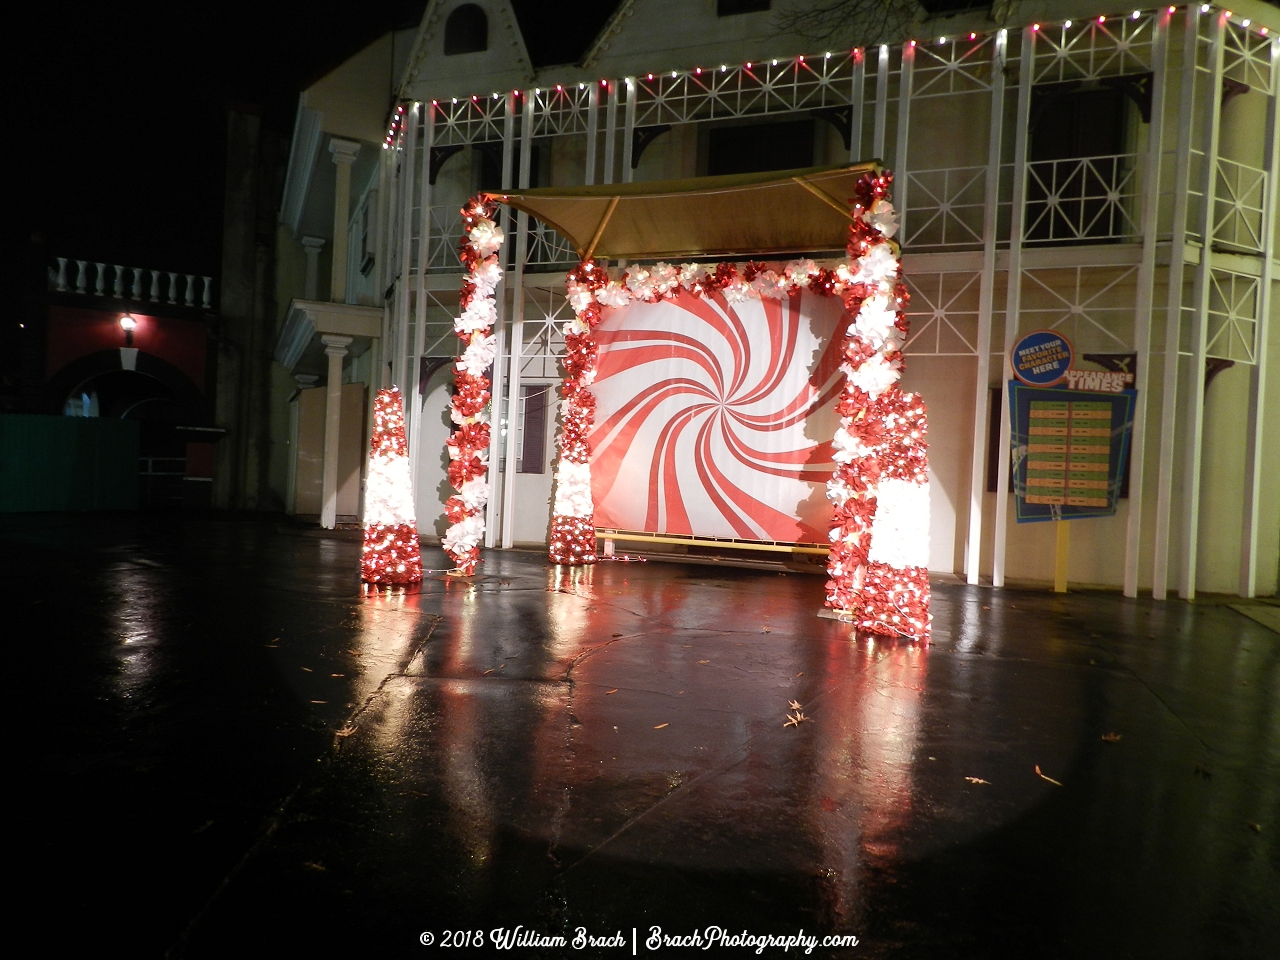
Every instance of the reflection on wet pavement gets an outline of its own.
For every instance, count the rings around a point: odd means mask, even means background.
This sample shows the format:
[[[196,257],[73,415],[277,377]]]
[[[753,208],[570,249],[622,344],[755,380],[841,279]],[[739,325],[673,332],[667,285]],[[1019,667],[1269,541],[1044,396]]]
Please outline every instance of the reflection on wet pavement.
[[[36,677],[58,678],[38,695],[31,804],[41,843],[28,862],[33,885],[60,902],[73,901],[132,956],[422,955],[419,932],[521,925],[547,933],[640,931],[654,924],[681,933],[712,924],[755,933],[856,933],[859,947],[817,955],[872,957],[1264,957],[1280,939],[1280,716],[1280,636],[1222,604],[1130,601],[1107,592],[1055,595],[936,584],[932,647],[849,638],[847,625],[818,618],[819,577],[654,563],[557,570],[536,553],[490,552],[474,581],[429,576],[417,593],[359,595],[356,541],[289,534],[266,522],[9,516],[0,524],[8,599]],[[444,567],[443,554],[425,549],[425,566]],[[794,700],[806,719],[784,727]]]

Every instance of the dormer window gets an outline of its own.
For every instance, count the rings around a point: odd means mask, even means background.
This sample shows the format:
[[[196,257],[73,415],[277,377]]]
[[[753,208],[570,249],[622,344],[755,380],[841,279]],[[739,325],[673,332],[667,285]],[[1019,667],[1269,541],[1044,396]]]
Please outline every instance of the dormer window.
[[[463,4],[452,11],[446,20],[444,36],[444,54],[448,56],[485,51],[488,47],[488,26],[486,13],[477,4]]]

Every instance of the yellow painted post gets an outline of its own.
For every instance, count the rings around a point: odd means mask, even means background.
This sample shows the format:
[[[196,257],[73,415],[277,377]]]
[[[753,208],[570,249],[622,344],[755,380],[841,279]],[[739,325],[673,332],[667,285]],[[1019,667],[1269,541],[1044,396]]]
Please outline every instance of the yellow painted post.
[[[1055,524],[1056,539],[1054,589],[1054,593],[1067,593],[1067,577],[1069,546],[1069,521],[1057,520]]]

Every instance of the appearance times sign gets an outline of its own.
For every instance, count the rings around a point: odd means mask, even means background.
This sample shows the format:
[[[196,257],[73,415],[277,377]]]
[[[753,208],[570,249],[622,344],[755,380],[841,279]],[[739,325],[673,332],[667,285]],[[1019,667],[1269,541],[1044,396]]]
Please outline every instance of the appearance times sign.
[[[1116,512],[1132,428],[1136,391],[1122,388],[1125,380],[1057,366],[1056,357],[1072,358],[1071,345],[1062,337],[1053,333],[1054,343],[1046,342],[1043,331],[1022,339],[1010,359],[1018,379],[1008,382],[1012,462],[1017,522],[1030,522],[1109,516]],[[1033,383],[1038,378],[1046,379],[1051,372],[1054,378],[1044,385]],[[1094,389],[1071,389],[1077,382]],[[1067,381],[1061,388],[1052,384]]]

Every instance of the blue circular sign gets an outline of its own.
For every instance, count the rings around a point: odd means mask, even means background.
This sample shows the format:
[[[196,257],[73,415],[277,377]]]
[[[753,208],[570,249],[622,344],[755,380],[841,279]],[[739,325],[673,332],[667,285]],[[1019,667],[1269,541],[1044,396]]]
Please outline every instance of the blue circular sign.
[[[1049,387],[1064,379],[1073,361],[1073,347],[1064,335],[1049,330],[1038,330],[1025,335],[1014,346],[1010,359],[1013,373],[1017,379],[1031,386]]]

